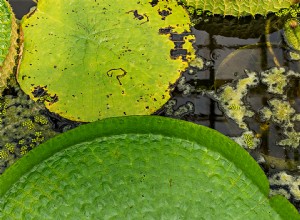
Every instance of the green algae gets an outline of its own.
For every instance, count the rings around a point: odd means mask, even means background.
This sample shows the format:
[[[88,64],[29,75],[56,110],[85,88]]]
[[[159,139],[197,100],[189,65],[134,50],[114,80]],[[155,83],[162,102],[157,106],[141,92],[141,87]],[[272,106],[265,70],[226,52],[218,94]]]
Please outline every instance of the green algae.
[[[246,104],[245,106],[244,100],[248,92],[249,88],[258,86],[259,80],[257,73],[248,71],[246,69],[246,77],[240,79],[235,83],[231,84],[227,84],[220,88],[216,93],[211,91],[207,92],[208,94],[218,102],[220,109],[222,109],[227,116],[236,122],[241,129],[248,130],[248,126],[244,121],[245,117],[253,117],[254,113]]]
[[[291,195],[295,201],[300,201],[300,188],[299,190],[300,182],[300,177],[297,175],[293,176],[284,171],[281,171],[269,177],[270,186],[271,185],[273,185],[277,187],[275,189],[271,189],[270,194],[271,196],[278,195],[282,195],[289,199],[291,198]]]
[[[0,98],[0,169],[0,174],[8,167],[12,165],[17,160],[23,156],[29,151],[45,141],[51,137],[55,136],[57,133],[52,130],[52,126],[45,115],[41,114],[41,110],[45,110],[43,103],[37,103],[31,100],[15,83],[10,89],[15,91],[15,95],[6,95]]]

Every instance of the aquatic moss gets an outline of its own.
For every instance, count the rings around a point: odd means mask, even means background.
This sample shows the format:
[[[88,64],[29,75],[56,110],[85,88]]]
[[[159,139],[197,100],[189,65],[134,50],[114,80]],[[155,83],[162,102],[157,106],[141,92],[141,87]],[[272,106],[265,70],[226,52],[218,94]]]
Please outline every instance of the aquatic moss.
[[[298,61],[300,60],[300,54],[296,52],[290,51],[289,50],[289,55],[291,60]]]
[[[269,177],[269,182],[271,186],[271,195],[274,195],[279,194],[284,196],[288,199],[292,198],[297,201],[300,201],[300,177],[297,175],[291,176],[293,175],[288,174],[284,171],[277,173]],[[280,186],[281,190],[277,190]]]
[[[245,130],[248,130],[248,126],[244,121],[245,117],[252,117],[255,113],[251,110],[250,110],[248,106],[244,104],[244,100],[248,92],[249,88],[257,86],[259,82],[259,77],[258,79],[257,73],[245,70],[246,77],[240,79],[236,82],[231,84],[227,84],[221,87],[217,92],[218,93],[212,92],[207,92],[208,95],[215,99],[218,103],[220,108],[224,113],[226,115],[237,123],[239,127]]]
[[[300,132],[295,131],[295,122],[300,121],[299,113],[297,115],[296,111],[289,102],[289,101],[282,99],[274,98],[270,100],[269,99],[268,104],[270,108],[266,107],[262,108],[259,112],[263,121],[271,121],[277,124],[278,125],[282,128],[283,134],[285,136],[283,140],[278,141],[278,144],[282,146],[290,146],[294,148],[296,148],[300,146]]]
[[[200,57],[198,57],[196,58],[190,62],[190,66],[193,67],[200,69],[200,70],[204,68],[204,62],[202,58]]]
[[[300,145],[300,132],[295,131],[294,126],[289,128],[288,128],[284,130],[284,132],[285,138],[279,141],[278,144],[282,146],[290,146],[294,148],[298,148]]]
[[[238,137],[232,137],[233,140],[240,145],[246,149],[254,149],[260,146],[261,141],[256,135],[253,131],[248,130],[244,132]]]
[[[273,114],[272,115],[272,120],[276,123],[283,127],[283,128],[292,127],[293,125],[291,121],[292,117],[295,113],[295,109],[293,108],[292,107],[288,101],[280,100],[282,99],[275,99],[277,98],[269,100],[269,104],[271,108]]]
[[[262,122],[263,121],[269,121],[271,119],[272,115],[272,110],[271,112],[270,108],[266,107],[263,107],[263,108],[259,110],[259,113],[261,117]]]
[[[288,83],[288,79],[286,74],[284,73],[286,72],[284,68],[282,67],[279,68],[275,67],[268,70],[261,72],[261,78],[262,82],[268,86],[267,91],[271,93],[278,94],[282,95],[283,94]]]
[[[192,113],[194,112],[195,108],[193,103],[189,101],[182,105],[181,105],[177,108],[175,108],[177,101],[173,99],[172,99],[168,101],[164,107],[165,107],[165,115],[173,117],[178,118],[182,117],[187,114]]]
[[[183,76],[178,80],[177,85],[177,89],[183,93],[184,96],[185,94],[185,96],[190,94],[196,89],[193,86],[188,83],[187,84],[186,77]]]
[[[9,88],[15,91],[15,95],[6,95],[0,98],[0,169],[0,174],[8,167],[16,161],[16,160],[41,143],[57,134],[57,133],[52,130],[52,126],[49,122],[47,117],[40,113],[40,111],[45,109],[42,103],[36,103],[23,93],[21,89],[15,84],[13,88]]]

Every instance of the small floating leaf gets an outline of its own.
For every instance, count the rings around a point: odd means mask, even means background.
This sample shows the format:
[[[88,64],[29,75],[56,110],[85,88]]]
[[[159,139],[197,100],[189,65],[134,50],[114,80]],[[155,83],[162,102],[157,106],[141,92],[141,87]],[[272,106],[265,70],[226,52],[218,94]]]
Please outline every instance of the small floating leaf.
[[[43,101],[48,109],[64,117],[78,121],[94,121],[101,118],[124,115],[132,115],[151,114],[161,107],[169,98],[170,84],[174,84],[180,75],[181,71],[185,69],[193,51],[191,41],[195,38],[187,34],[190,30],[190,22],[189,17],[185,9],[174,1],[159,0],[155,5],[149,0],[131,1],[113,1],[105,0],[99,1],[93,0],[81,1],[39,0],[36,12],[22,21],[22,28],[24,35],[24,49],[22,61],[19,69],[18,80],[23,90],[35,100]],[[174,46],[173,38],[181,42],[180,47]]]
[[[54,138],[32,150],[4,172],[0,179],[0,219],[12,219],[100,219],[104,218],[125,219],[141,219],[145,218],[164,219],[299,219],[299,215],[296,209],[284,198],[280,196],[269,199],[269,187],[267,179],[260,167],[249,154],[233,141],[212,129],[187,122],[173,119],[151,116],[132,116],[128,117],[111,118],[81,126]]]

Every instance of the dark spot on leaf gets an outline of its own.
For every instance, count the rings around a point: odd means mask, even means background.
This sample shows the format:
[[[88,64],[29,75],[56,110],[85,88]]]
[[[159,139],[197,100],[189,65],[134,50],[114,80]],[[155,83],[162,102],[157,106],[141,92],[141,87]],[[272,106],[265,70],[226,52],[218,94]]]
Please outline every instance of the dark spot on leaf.
[[[129,15],[129,13],[133,13],[134,17],[139,20],[142,20],[146,18],[146,21],[145,21],[140,24],[146,23],[144,22],[149,22],[149,17],[145,14],[139,14],[137,10],[132,10],[127,12]]]
[[[38,87],[34,87],[34,91],[32,93],[35,98],[44,96],[47,92],[46,91],[47,86],[43,87],[37,86]]]
[[[42,86],[38,86],[34,87],[34,89],[32,93],[35,98],[38,98],[38,101],[43,102],[47,102],[51,104],[52,104],[58,101],[58,96],[55,94],[51,96],[48,92],[47,90],[47,86],[41,87]]]
[[[139,20],[145,19],[144,18],[144,16],[140,14],[139,15],[137,10],[133,10],[126,12],[128,13],[132,12],[135,18]]]
[[[170,9],[168,10],[158,10],[159,15],[162,16],[162,20],[166,20],[164,19],[171,14],[172,14]]]
[[[152,0],[150,3],[152,7],[156,6],[158,4],[158,0]]]

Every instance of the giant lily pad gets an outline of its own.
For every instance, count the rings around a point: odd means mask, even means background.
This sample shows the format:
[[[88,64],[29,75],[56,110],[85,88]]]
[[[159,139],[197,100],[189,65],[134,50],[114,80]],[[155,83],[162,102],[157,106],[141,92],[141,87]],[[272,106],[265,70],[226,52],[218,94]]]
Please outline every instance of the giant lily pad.
[[[163,105],[169,99],[170,84],[173,84],[187,65],[192,49],[192,36],[188,36],[190,20],[186,11],[174,1],[161,0],[155,3],[149,0],[131,1],[89,0],[85,1],[79,0],[68,1],[54,0],[39,0],[36,12],[22,21],[22,29],[24,36],[24,48],[22,60],[19,70],[18,79],[22,89],[35,100],[44,101],[48,109],[70,119],[78,121],[90,121],[113,116],[151,114]],[[172,39],[180,42],[176,47]]]
[[[16,20],[9,4],[6,0],[0,0],[0,95],[7,85],[7,80],[11,74],[15,63],[15,57],[17,54],[17,42],[16,42],[18,37]]]
[[[253,16],[257,14],[265,15],[271,12],[276,12],[284,8],[288,8],[294,4],[298,3],[298,0],[240,0],[209,0],[211,1],[203,0],[179,0],[189,6],[191,6],[204,11],[209,11],[213,13],[211,14],[228,15],[236,16],[238,17],[246,15],[251,15]]]
[[[110,218],[123,219],[140,219],[145,218],[164,219],[300,219],[299,215],[296,209],[284,198],[279,196],[268,198],[269,188],[267,179],[263,172],[249,154],[233,141],[212,129],[187,122],[173,119],[151,116],[130,116],[132,117],[111,118],[81,126],[54,138],[32,150],[4,172],[0,179],[0,219],[96,219]]]

